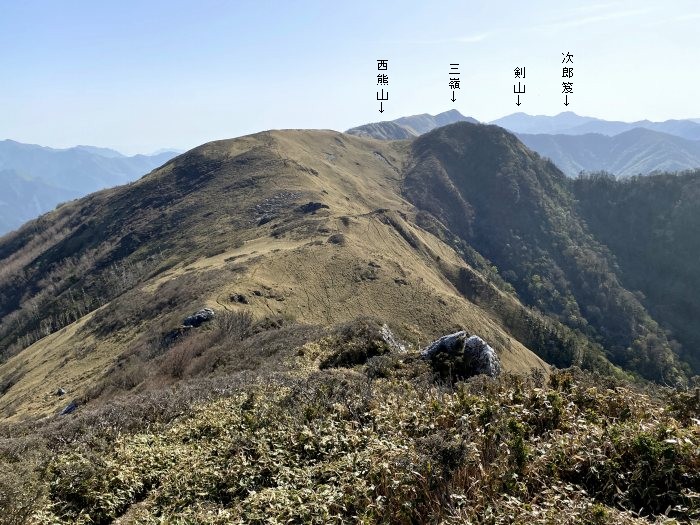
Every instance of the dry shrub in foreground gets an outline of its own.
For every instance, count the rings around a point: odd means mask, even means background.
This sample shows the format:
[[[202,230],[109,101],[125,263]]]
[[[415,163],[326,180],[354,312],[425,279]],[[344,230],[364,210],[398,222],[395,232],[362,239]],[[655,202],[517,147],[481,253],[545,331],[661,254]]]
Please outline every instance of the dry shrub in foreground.
[[[47,480],[51,504],[34,517],[40,523],[104,523],[124,514],[138,501],[140,522],[217,523],[497,523],[688,523],[700,517],[700,439],[697,423],[678,420],[660,401],[618,383],[604,384],[570,372],[557,372],[551,385],[539,387],[521,378],[507,375],[498,380],[477,378],[453,388],[399,378],[369,380],[359,369],[329,369],[297,379],[281,377],[268,384],[244,385],[227,397],[208,403],[169,423],[124,436],[103,447],[71,447],[52,459]]]

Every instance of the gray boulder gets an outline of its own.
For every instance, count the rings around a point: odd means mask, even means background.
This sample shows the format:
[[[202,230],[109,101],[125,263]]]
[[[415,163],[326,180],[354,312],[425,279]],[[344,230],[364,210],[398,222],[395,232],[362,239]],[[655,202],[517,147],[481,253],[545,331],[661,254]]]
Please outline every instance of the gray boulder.
[[[197,327],[206,322],[213,320],[215,317],[215,313],[212,309],[208,308],[204,308],[187,317],[183,321],[183,326],[188,327]]]
[[[430,361],[434,368],[443,375],[448,375],[455,379],[462,379],[476,375],[485,374],[491,377],[496,377],[501,371],[500,361],[495,351],[482,339],[475,335],[469,336],[464,330],[444,336],[429,344],[421,353],[421,357]]]

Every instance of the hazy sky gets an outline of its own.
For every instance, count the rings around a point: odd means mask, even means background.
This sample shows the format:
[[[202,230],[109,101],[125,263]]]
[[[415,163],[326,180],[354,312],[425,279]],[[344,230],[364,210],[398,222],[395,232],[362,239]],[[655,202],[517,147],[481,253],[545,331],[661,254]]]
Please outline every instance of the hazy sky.
[[[112,147],[126,153],[147,152],[164,147],[189,148],[209,140],[228,138],[271,128],[327,128],[342,130],[359,124],[425,112],[434,113],[453,108],[485,122],[516,111],[552,115],[563,111],[561,52],[574,55],[574,92],[569,110],[599,118],[627,120],[699,117],[700,46],[698,39],[700,4],[697,0],[572,2],[552,1],[481,1],[425,2],[333,1],[99,0],[0,0],[0,137],[58,147],[85,144]],[[382,115],[376,101],[376,59],[389,59],[389,100]],[[526,66],[526,93],[517,109],[513,92],[513,68]],[[460,62],[461,86],[455,104],[449,100],[449,63]]]

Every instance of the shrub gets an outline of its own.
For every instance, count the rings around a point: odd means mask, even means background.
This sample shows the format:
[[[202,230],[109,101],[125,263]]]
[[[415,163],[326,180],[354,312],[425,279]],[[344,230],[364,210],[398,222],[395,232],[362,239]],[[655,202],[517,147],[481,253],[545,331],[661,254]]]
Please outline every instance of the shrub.
[[[0,525],[21,525],[31,523],[30,518],[44,503],[45,497],[45,488],[41,482],[36,459],[24,457],[24,461],[11,463],[0,462]]]
[[[168,376],[177,379],[182,379],[194,358],[202,355],[210,346],[210,338],[208,333],[192,334],[182,338],[172,347],[163,356],[160,367],[161,372]]]
[[[368,359],[388,353],[392,349],[382,336],[381,329],[382,325],[375,320],[368,318],[361,318],[352,322],[341,325],[331,337],[327,344],[330,349],[330,354],[320,364],[320,368],[343,367],[349,367],[366,363]]]
[[[239,342],[251,335],[253,326],[253,317],[251,313],[247,311],[233,311],[225,310],[217,313],[216,323],[220,331],[223,338],[228,341]]]

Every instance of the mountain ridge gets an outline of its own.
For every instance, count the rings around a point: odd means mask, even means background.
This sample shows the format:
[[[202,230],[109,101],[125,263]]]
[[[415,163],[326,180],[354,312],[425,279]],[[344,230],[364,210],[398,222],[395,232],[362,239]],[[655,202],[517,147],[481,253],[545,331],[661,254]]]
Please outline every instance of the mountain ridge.
[[[649,120],[644,120],[632,122],[612,121],[591,117],[580,116],[570,110],[553,116],[541,115],[530,115],[523,112],[514,113],[490,122],[492,124],[498,125],[516,133],[531,134],[548,134],[581,135],[592,133],[597,133],[611,137],[638,127],[673,135],[689,140],[700,140],[700,124],[692,119],[671,119],[660,122],[653,122]]]
[[[435,129],[412,140],[384,141],[328,131],[274,131],[204,144],[177,157],[134,182],[71,201],[0,239],[0,504],[39,523],[135,523],[179,519],[198,523],[271,520],[328,523],[363,519],[369,523],[479,520],[486,512],[523,520],[557,522],[565,512],[575,523],[638,523],[698,516],[697,393],[686,388],[686,377],[699,370],[698,287],[700,171],[624,179],[598,174],[572,180],[502,127],[461,122]],[[472,377],[466,354],[423,357],[421,350],[448,333],[480,336],[495,353],[505,374]]]
[[[550,158],[568,177],[575,177],[581,172],[592,172],[605,171],[620,177],[628,177],[640,174],[644,175],[654,172],[677,172],[700,167],[700,141],[688,140],[665,133],[644,128],[635,128],[613,136],[598,134],[570,135],[526,134],[519,133],[518,137],[530,148],[545,157]]]
[[[523,308],[515,298],[502,294],[439,238],[413,223],[414,210],[400,195],[400,174],[406,150],[400,143],[380,142],[331,132],[277,131],[207,144],[178,157],[134,184],[100,192],[68,204],[0,240],[0,295],[4,295],[0,343],[9,359],[1,367],[4,373],[21,377],[0,398],[0,411],[22,408],[19,413],[52,412],[62,400],[31,394],[42,384],[59,382],[84,395],[125,350],[123,341],[132,341],[131,348],[146,344],[148,334],[178,327],[177,319],[203,304],[213,308],[250,311],[257,318],[284,316],[305,323],[332,324],[370,313],[417,332],[423,340],[460,325],[481,334],[499,350],[507,370],[544,366],[541,360],[500,326],[494,318],[455,289],[450,279],[459,269],[516,311]],[[38,367],[38,362],[79,352],[92,356],[75,369]],[[319,202],[327,206],[311,214],[298,210],[307,202]],[[27,315],[33,306],[41,309],[43,321]],[[42,279],[48,271],[53,276],[51,285]],[[12,276],[24,274],[21,284]],[[242,295],[247,303],[233,301]]]
[[[613,363],[627,369],[639,366],[658,379],[676,370],[670,344],[638,300],[620,285],[614,266],[614,256],[591,233],[577,211],[569,180],[554,165],[528,150],[515,136],[499,127],[458,123],[425,134],[413,142],[415,164],[407,171],[406,188],[411,201],[429,211],[494,264],[527,304],[536,306],[573,328],[604,344]],[[633,342],[658,338],[659,345],[654,349],[664,356],[658,363],[640,344],[634,359],[642,360],[633,366],[624,348]],[[618,309],[626,311],[630,323],[623,328],[615,321]]]
[[[358,136],[375,138],[383,140],[400,140],[413,138],[439,127],[462,121],[477,123],[478,121],[470,117],[466,117],[457,110],[452,109],[433,116],[426,113],[396,119],[392,121],[386,121],[368,124],[349,129],[345,133]]]
[[[0,412],[7,417],[54,413],[63,403],[50,390],[62,385],[84,401],[174,378],[162,375],[162,359],[171,359],[189,343],[164,343],[186,316],[204,305],[216,311],[248,315],[265,326],[337,325],[367,314],[389,322],[417,348],[443,333],[460,328],[480,335],[496,349],[507,370],[523,372],[533,367],[547,370],[542,359],[560,366],[576,365],[610,374],[624,374],[619,367],[651,379],[672,382],[681,380],[685,370],[666,335],[634,294],[622,287],[613,255],[594,237],[577,211],[569,180],[551,163],[531,152],[513,135],[499,127],[463,122],[436,129],[411,142],[368,139],[330,131],[273,131],[205,144],[177,157],[136,182],[73,201],[0,239],[0,349],[5,360],[0,369],[6,379],[0,398]],[[214,359],[204,350],[200,361]]]
[[[700,167],[700,141],[690,140],[674,134],[683,135],[682,131],[689,126],[694,128],[697,124],[689,120],[659,123],[640,121],[636,123],[611,123],[611,127],[622,126],[615,134],[593,133],[588,129],[599,130],[607,121],[578,115],[569,111],[552,117],[540,115],[532,116],[522,112],[512,114],[492,122],[516,134],[532,149],[543,156],[552,159],[562,171],[570,177],[575,177],[581,172],[605,171],[623,177],[667,171],[682,171]],[[462,121],[477,123],[474,119],[466,118],[454,110],[433,117],[425,114],[386,122],[372,123],[350,129],[345,133],[385,140],[403,140],[412,139],[439,127],[443,122],[450,123]]]

